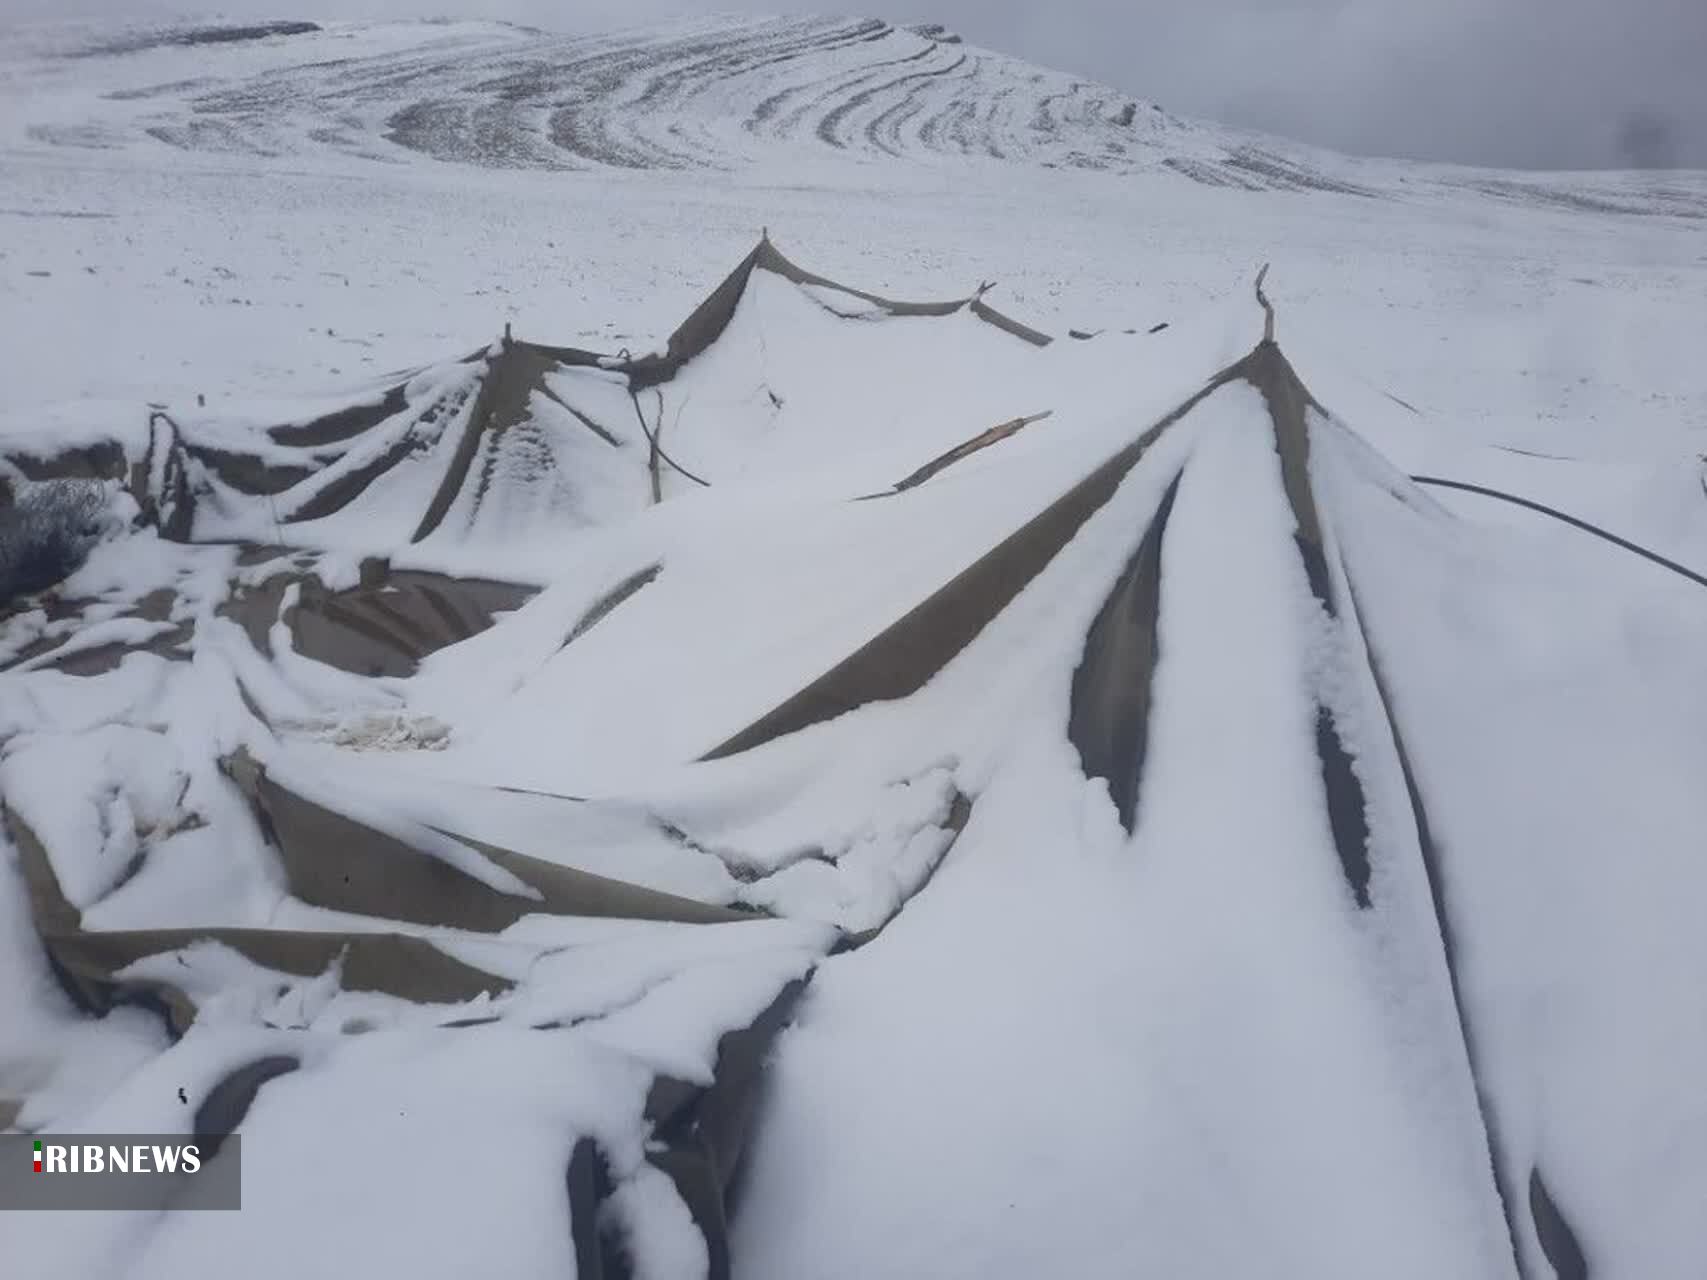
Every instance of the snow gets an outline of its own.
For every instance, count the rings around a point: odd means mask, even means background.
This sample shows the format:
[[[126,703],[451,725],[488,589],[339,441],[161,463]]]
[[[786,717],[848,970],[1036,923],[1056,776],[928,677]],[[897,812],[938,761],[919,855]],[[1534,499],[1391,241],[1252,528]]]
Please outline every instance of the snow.
[[[16,852],[4,833],[0,833],[0,853],[7,874],[0,876],[0,912],[5,925],[0,935],[8,981],[0,985],[0,1100],[22,1104],[14,1124],[33,1127],[47,1116],[76,1114],[110,1090],[124,1076],[165,1047],[166,1035],[157,1018],[137,1010],[118,1009],[98,1020],[80,1016],[59,988],[33,935],[22,877],[17,874]]]
[[[171,622],[155,622],[132,618],[118,618],[86,626],[61,645],[49,652],[16,664],[13,669],[20,672],[31,670],[74,654],[90,651],[111,644],[138,646],[175,628]]]
[[[634,1244],[628,1255],[637,1280],[666,1280],[678,1276],[697,1276],[707,1274],[709,1267],[708,1251],[703,1237],[694,1225],[684,1203],[661,1171],[643,1166],[635,1176],[615,1191],[600,1214],[601,1227],[611,1225],[624,1232]]]
[[[1538,1174],[1598,1275],[1693,1275],[1707,1188],[1701,857],[1706,595],[1674,574],[1533,513],[1405,478],[1457,478],[1548,503],[1707,572],[1707,391],[1696,350],[1707,292],[1703,175],[1511,175],[1348,159],[1175,118],[1116,92],[879,22],[716,18],[597,38],[548,37],[493,23],[330,23],[320,32],[190,48],[110,23],[19,32],[0,62],[0,320],[11,342],[0,421],[3,478],[102,442],[165,485],[149,412],[162,405],[188,447],[314,472],[271,498],[242,493],[190,455],[197,546],[142,530],[105,542],[56,590],[0,610],[0,798],[37,837],[84,931],[239,928],[406,938],[493,980],[484,995],[420,1003],[348,985],[348,950],[317,973],[276,972],[216,937],[140,958],[121,981],[175,987],[197,1010],[181,1039],[141,1008],[74,1009],[34,932],[16,834],[0,838],[0,1120],[35,1131],[184,1130],[218,1081],[269,1053],[297,1058],[243,1117],[243,1214],[39,1215],[8,1225],[8,1263],[69,1276],[295,1275],[315,1267],[416,1276],[574,1274],[565,1167],[580,1140],[595,1142],[612,1183],[596,1222],[644,1278],[707,1275],[715,1245],[660,1167],[645,1098],[659,1078],[710,1085],[724,1040],[809,979],[768,1067],[731,1229],[737,1276],[1550,1275],[1528,1204]],[[1259,342],[1252,278],[1266,261],[1279,343],[1317,400],[1306,429],[1332,612],[1305,579],[1266,401],[1234,379],[1164,431],[1059,554],[925,685],[719,760],[707,755],[917,608]],[[262,824],[221,765],[242,748],[284,786],[537,907],[542,895],[480,851],[487,845],[742,915],[711,925],[531,914],[494,934],[439,928],[297,901]],[[294,579],[256,642],[227,612],[285,572],[348,590],[373,554],[400,568],[539,586],[529,602],[397,680],[333,669],[293,645]],[[1068,737],[1070,691],[1089,627],[1177,478],[1164,538],[1150,742],[1132,834]],[[656,352],[766,229],[802,266],[887,298],[985,300],[1059,340],[1037,348],[972,314],[898,315],[848,292],[757,269],[720,339],[667,380],[632,394],[620,353]],[[605,357],[546,371],[517,421],[485,435],[435,531],[410,541],[447,476],[504,332]],[[1369,905],[1360,907],[1337,856],[1315,739],[1326,706],[1366,801]],[[404,410],[348,439],[297,447],[271,435],[397,388]],[[315,495],[394,449],[403,457],[331,516],[292,521]],[[899,494],[895,482],[996,424],[1050,415]],[[130,649],[110,671],[74,676],[53,662],[109,643]],[[654,502],[646,430],[705,486],[664,465]]]
[[[733,900],[739,887],[723,864],[713,855],[684,847],[644,805],[613,800],[590,802],[493,788],[413,767],[414,760],[377,757],[367,745],[355,753],[291,743],[283,760],[298,762],[305,777],[340,775],[346,789],[355,788],[370,801],[396,805],[422,826],[469,837],[547,861],[704,901],[722,904]]]
[[[254,1275],[293,1275],[331,1244],[345,1266],[413,1274],[462,1274],[487,1264],[494,1240],[501,1240],[506,1262],[520,1276],[562,1275],[572,1268],[562,1172],[576,1134],[616,1127],[622,1114],[639,1111],[644,1074],[569,1038],[476,1027],[463,1034],[427,1031],[357,1036],[321,1043],[322,1063],[311,1063],[269,1085],[244,1126],[244,1213],[168,1220],[133,1267],[139,1276],[205,1273],[259,1231],[275,1245],[253,1261]],[[492,1199],[479,1231],[470,1231],[464,1206],[473,1194]],[[353,1228],[301,1233],[295,1224],[339,1221]],[[460,1106],[441,1105],[446,1088],[459,1098]],[[573,1092],[560,1088],[562,1078],[584,1082]],[[327,1143],[335,1133],[338,1156],[329,1160]]]
[[[1064,557],[1033,589],[1073,590],[1074,612],[1032,612],[1052,632],[1055,670],[1009,720],[1013,734],[946,866],[869,949],[827,963],[777,1061],[778,1083],[739,1225],[737,1259],[747,1275],[862,1274],[880,1257],[903,1274],[1015,1274],[1056,1266],[1082,1274],[1362,1274],[1377,1251],[1392,1274],[1501,1274],[1498,1237],[1423,1092],[1399,1087],[1405,1071],[1363,952],[1321,811],[1296,807],[1313,789],[1302,617],[1308,593],[1284,526],[1276,468],[1253,391],[1228,389],[1207,400],[1165,546],[1161,685],[1142,823],[1133,841],[1100,816],[1107,803],[1049,729],[1075,653],[1066,643],[1098,604],[1097,575]],[[1116,552],[1168,473],[1156,458],[1079,538]],[[954,1161],[927,1189],[896,1171],[926,1168],[945,1149]],[[805,1184],[794,1171],[820,1150],[839,1152]],[[1340,1231],[1298,1234],[1292,1224],[1333,1219]],[[988,663],[986,635],[962,659]],[[1464,1110],[1443,1119],[1462,1136]],[[1180,546],[1212,561],[1185,564]]]
[[[84,736],[55,735],[36,742],[12,740],[0,765],[0,787],[6,792],[8,805],[24,819],[47,848],[78,857],[79,862],[57,862],[54,869],[66,898],[76,907],[86,906],[111,891],[137,855],[139,836],[170,821],[190,781],[154,733],[112,724]],[[59,785],[67,777],[86,778],[91,785],[87,794]]]
[[[1578,541],[1504,540],[1497,551],[1361,495],[1350,506],[1345,542],[1351,561],[1375,560],[1385,572],[1368,574],[1373,637],[1393,671],[1398,714],[1415,740],[1419,782],[1436,818],[1470,1018],[1488,1057],[1487,1088],[1502,1118],[1507,1157],[1524,1186],[1529,1161],[1539,1166],[1555,1199],[1608,1257],[1637,1274],[1683,1275],[1692,1265],[1678,1247],[1697,1233],[1684,1203],[1702,1192],[1701,1173],[1675,1158],[1707,1124],[1707,1113],[1683,1083],[1707,1065],[1707,1024],[1680,1007],[1664,976],[1698,972],[1707,956],[1678,891],[1698,876],[1691,838],[1702,818],[1697,778],[1704,761],[1697,727],[1707,696],[1691,655],[1707,615],[1698,589],[1677,579],[1654,580]]]

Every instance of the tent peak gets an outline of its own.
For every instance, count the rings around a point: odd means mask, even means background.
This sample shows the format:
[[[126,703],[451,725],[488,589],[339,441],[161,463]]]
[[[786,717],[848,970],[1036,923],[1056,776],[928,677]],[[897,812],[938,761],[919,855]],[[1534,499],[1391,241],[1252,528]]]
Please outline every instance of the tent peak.
[[[1272,306],[1264,292],[1263,286],[1269,269],[1270,264],[1265,262],[1259,270],[1255,280],[1255,294],[1257,302],[1264,312],[1264,343],[1274,343],[1275,314]]]

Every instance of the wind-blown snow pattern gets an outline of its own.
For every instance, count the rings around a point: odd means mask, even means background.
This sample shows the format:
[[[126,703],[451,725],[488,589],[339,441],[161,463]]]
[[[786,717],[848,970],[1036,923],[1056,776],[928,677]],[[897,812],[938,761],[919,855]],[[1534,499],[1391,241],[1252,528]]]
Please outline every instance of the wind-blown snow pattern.
[[[419,156],[486,167],[528,169],[731,170],[805,163],[978,162],[1122,173],[1156,171],[1219,188],[1413,198],[1435,187],[1462,187],[1499,200],[1590,210],[1707,216],[1707,190],[1692,182],[1525,179],[1495,172],[1438,170],[1417,190],[1422,168],[1360,162],[1281,140],[1182,119],[1152,101],[967,44],[937,24],[900,26],[876,19],[724,17],[599,36],[558,36],[499,23],[339,24],[214,41],[218,28],[140,28],[123,36],[65,28],[22,40],[10,135],[29,144],[76,149],[115,149],[143,139],[186,151],[272,158],[324,154],[369,161]]]
[[[954,155],[1115,169],[1160,163],[1177,143],[1214,157],[1213,134],[1110,88],[1031,67],[948,36],[874,20],[724,19],[611,36],[557,37],[493,23],[334,29],[273,38],[256,47],[162,46],[110,55],[103,44],[73,44],[59,55],[97,62],[116,85],[102,97],[105,123],[68,132],[43,119],[24,124],[34,140],[73,146],[103,145],[139,133],[180,149],[280,155],[319,148],[375,156],[397,147],[445,160],[503,167],[725,168],[797,146],[875,157]],[[135,83],[156,65],[164,77],[178,64],[201,72],[151,84]],[[1273,175],[1252,164],[1252,183],[1290,180],[1277,160]],[[43,81],[53,85],[55,62],[34,63]]]
[[[1347,160],[1193,124],[922,29],[849,21],[723,20],[582,40],[481,23],[52,28],[16,42],[3,172],[17,180],[0,289],[22,356],[0,408],[0,557],[29,552],[18,510],[82,512],[57,583],[0,600],[0,1118],[20,1134],[179,1133],[222,1153],[241,1135],[243,1211],[190,1212],[191,1184],[152,1214],[14,1212],[17,1171],[0,1168],[0,1234],[9,1268],[82,1280],[351,1272],[682,1280],[1088,1276],[1695,1280],[1707,1248],[1707,931],[1707,790],[1707,531],[1697,175],[1517,178]],[[1618,210],[1553,197],[1617,191]]]

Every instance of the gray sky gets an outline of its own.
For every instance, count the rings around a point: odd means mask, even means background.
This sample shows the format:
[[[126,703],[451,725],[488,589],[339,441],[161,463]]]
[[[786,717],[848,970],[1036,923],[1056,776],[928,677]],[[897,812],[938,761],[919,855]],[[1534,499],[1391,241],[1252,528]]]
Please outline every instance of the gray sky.
[[[1208,117],[1349,151],[1540,168],[1675,164],[1707,168],[1707,0],[1048,0],[910,0],[900,9],[880,0],[754,0],[752,8],[767,12],[842,11],[903,21],[940,21],[976,43],[1113,84],[1180,114]],[[334,16],[434,14],[509,18],[552,29],[577,30],[742,7],[740,0],[695,4],[674,0],[346,0]],[[0,14],[37,17],[106,11],[131,16],[185,7],[162,0],[0,0]],[[224,0],[231,16],[310,17],[328,0]]]

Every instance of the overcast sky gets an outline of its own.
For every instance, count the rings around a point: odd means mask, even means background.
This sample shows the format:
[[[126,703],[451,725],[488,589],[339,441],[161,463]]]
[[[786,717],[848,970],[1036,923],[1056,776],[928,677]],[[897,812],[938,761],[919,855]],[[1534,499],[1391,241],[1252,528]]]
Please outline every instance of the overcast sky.
[[[1108,82],[1181,114],[1209,117],[1350,151],[1541,168],[1679,164],[1707,168],[1707,0],[910,0],[900,9],[879,0],[754,0],[758,12],[852,12],[904,22],[941,21],[978,44]],[[742,8],[740,0],[698,5],[671,0],[346,0],[338,9],[318,12],[329,0],[224,0],[223,11],[233,16],[314,17],[432,14],[503,17],[549,28],[575,30]],[[130,16],[185,8],[181,0],[0,0],[0,13],[34,17],[104,12]]]

